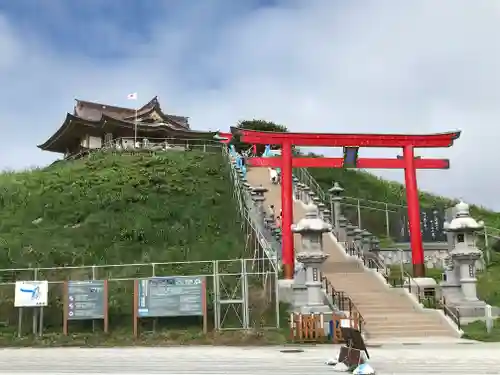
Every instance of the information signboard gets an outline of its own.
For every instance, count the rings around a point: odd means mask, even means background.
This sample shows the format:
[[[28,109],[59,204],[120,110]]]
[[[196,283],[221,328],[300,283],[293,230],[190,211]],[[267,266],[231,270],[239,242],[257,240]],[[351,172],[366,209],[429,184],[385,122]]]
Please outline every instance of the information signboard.
[[[68,334],[68,321],[83,320],[104,320],[104,331],[108,332],[108,285],[107,280],[90,280],[86,281],[67,281],[64,285],[64,317],[63,328],[64,334]]]
[[[138,280],[137,285],[137,312],[138,318],[149,317],[205,316],[205,288],[206,286],[204,277],[183,277],[157,277],[146,279]]]
[[[45,281],[16,281],[15,286],[15,293],[14,306],[22,308],[25,307],[43,307],[48,305],[48,281],[44,280]]]
[[[105,293],[105,283],[101,280],[94,280],[90,281],[68,281],[67,302],[67,320],[79,320],[104,319],[106,314],[106,306],[105,302],[106,298]]]

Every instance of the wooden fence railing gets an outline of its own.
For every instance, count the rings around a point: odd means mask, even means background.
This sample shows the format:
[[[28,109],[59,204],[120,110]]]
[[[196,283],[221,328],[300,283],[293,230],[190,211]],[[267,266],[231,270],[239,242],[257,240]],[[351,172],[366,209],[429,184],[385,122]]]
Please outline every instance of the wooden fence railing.
[[[341,316],[333,316],[321,313],[317,314],[310,314],[292,313],[290,316],[290,337],[293,342],[308,343],[324,343],[328,342],[337,343],[343,343],[344,341],[341,330],[342,322],[343,321],[353,328],[359,329],[359,318],[357,317],[348,318]]]

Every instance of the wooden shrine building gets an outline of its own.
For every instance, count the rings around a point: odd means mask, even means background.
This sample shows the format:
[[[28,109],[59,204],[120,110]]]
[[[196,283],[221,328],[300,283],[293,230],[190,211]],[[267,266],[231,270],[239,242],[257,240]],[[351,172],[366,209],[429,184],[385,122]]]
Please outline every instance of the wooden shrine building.
[[[68,157],[90,150],[111,147],[126,149],[131,149],[148,145],[148,147],[162,147],[170,145],[182,145],[212,141],[216,132],[196,131],[191,129],[187,117],[166,114],[162,112],[158,99],[156,97],[138,109],[120,107],[87,101],[77,100],[72,114],[68,113],[62,125],[47,141],[37,147],[45,151],[61,153]]]

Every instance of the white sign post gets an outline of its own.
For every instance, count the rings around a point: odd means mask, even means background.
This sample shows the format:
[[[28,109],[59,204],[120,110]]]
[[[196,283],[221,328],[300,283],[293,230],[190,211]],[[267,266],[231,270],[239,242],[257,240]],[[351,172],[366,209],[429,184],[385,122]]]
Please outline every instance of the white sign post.
[[[22,330],[22,324],[23,308],[34,308],[33,319],[33,334],[42,334],[43,318],[43,307],[48,306],[48,281],[44,280],[45,281],[16,281],[15,290],[14,307],[19,308],[18,335],[20,338]],[[38,330],[37,327],[37,319],[38,308],[39,310],[39,319]]]

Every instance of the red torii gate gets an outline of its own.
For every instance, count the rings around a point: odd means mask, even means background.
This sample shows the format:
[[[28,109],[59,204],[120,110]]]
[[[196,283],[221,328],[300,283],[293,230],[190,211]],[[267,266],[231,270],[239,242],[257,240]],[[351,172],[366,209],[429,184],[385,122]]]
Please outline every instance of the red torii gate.
[[[261,167],[265,166],[281,168],[282,231],[283,265],[285,279],[293,279],[294,269],[294,260],[293,235],[291,228],[293,221],[293,205],[292,168],[307,167],[334,168],[344,168],[344,158],[320,158],[292,157],[292,146],[311,146],[355,148],[356,156],[358,147],[403,148],[403,157],[394,159],[380,158],[365,158],[357,159],[353,168],[404,169],[412,254],[413,276],[418,277],[425,276],[424,258],[420,220],[420,212],[416,173],[416,169],[449,169],[449,161],[445,159],[426,159],[416,158],[414,154],[414,148],[427,148],[450,147],[460,135],[460,131],[439,134],[417,135],[382,134],[334,134],[312,133],[284,133],[247,130],[233,127],[230,133],[219,133],[227,143],[232,137],[232,133],[240,134],[242,143],[281,145],[281,157],[265,158],[255,157],[247,160],[247,165]]]

